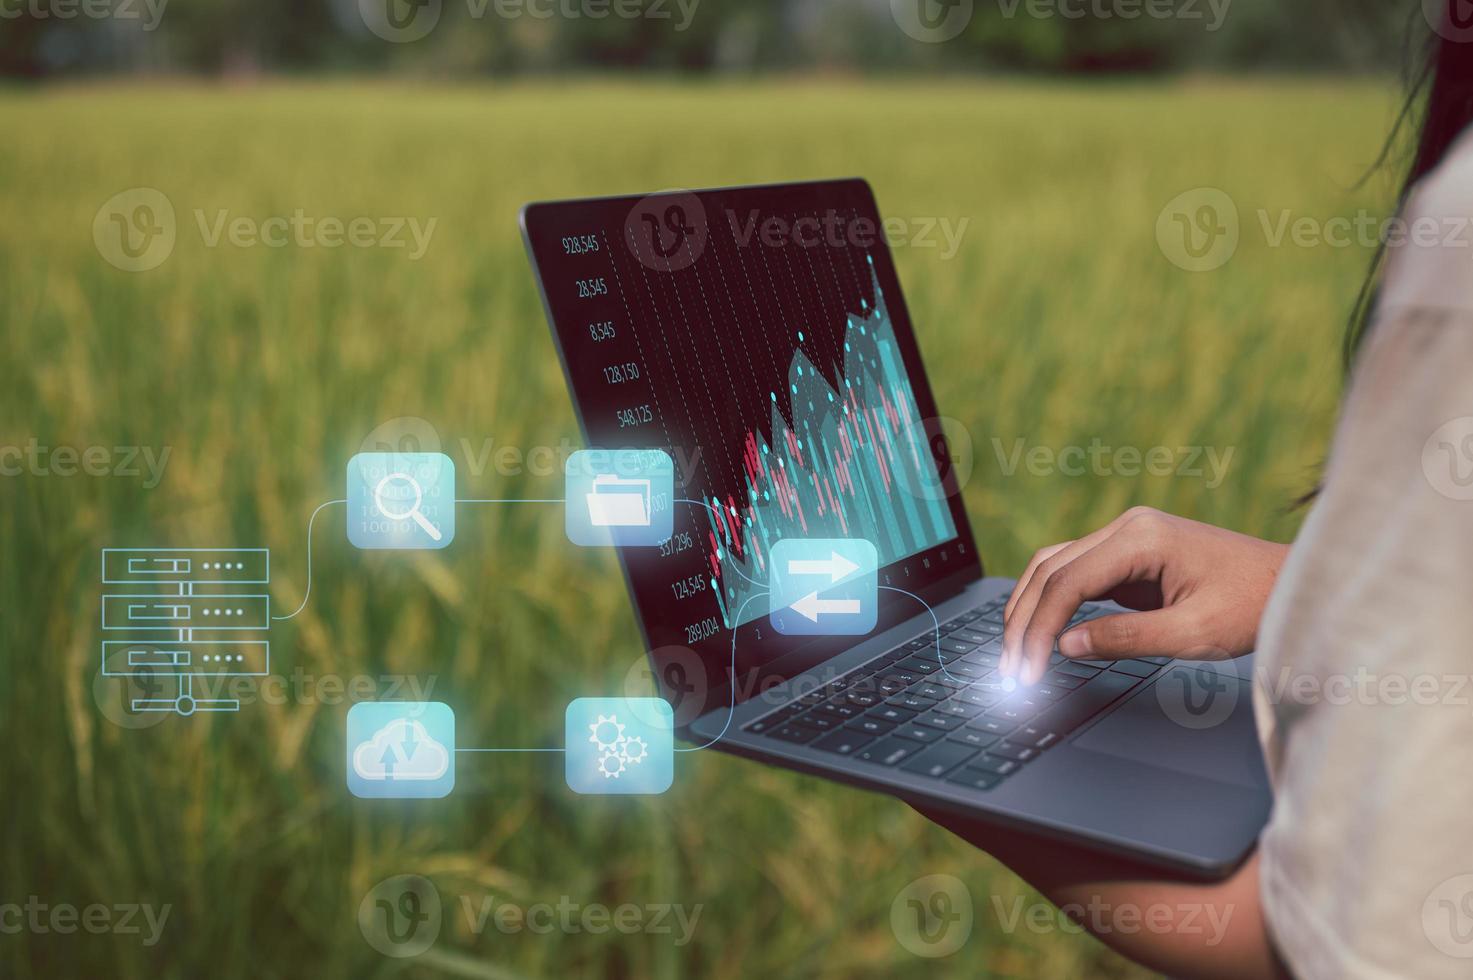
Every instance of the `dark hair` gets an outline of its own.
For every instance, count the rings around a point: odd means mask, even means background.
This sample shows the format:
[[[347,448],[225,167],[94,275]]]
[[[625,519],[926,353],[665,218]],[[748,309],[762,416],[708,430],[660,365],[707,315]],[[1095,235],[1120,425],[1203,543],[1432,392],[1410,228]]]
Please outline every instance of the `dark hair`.
[[[1473,120],[1473,26],[1455,12],[1462,0],[1445,0],[1440,21],[1428,35],[1419,30],[1416,36],[1425,38],[1407,73],[1407,98],[1374,166],[1378,167],[1394,154],[1402,134],[1412,122],[1416,124],[1416,143],[1398,193],[1397,211],[1403,210],[1413,186],[1440,163],[1449,148]],[[1347,369],[1351,366],[1370,326],[1385,258],[1384,241],[1375,251],[1352,312],[1343,351]],[[1424,29],[1430,20],[1430,4],[1422,1],[1411,19],[1413,24]]]

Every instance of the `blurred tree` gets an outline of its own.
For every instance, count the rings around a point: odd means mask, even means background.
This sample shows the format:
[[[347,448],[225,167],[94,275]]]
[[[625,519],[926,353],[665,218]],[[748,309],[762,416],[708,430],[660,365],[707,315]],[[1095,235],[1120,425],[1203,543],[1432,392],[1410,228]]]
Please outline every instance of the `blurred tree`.
[[[973,19],[960,37],[941,45],[915,42],[896,27],[889,0],[699,0],[687,25],[677,0],[660,0],[665,17],[592,16],[618,0],[441,0],[440,20],[427,37],[407,44],[389,44],[366,29],[359,3],[416,4],[435,0],[172,0],[152,30],[144,19],[60,17],[62,0],[0,0],[0,74],[12,77],[119,71],[246,73],[265,71],[405,70],[460,75],[579,70],[748,71],[769,68],[792,70],[943,70],[1077,72],[1134,72],[1205,67],[1216,69],[1384,69],[1397,64],[1407,34],[1426,35],[1420,3],[1361,0],[975,0]],[[1147,16],[1145,10],[1168,10],[1172,16]],[[647,12],[654,0],[640,0]]]

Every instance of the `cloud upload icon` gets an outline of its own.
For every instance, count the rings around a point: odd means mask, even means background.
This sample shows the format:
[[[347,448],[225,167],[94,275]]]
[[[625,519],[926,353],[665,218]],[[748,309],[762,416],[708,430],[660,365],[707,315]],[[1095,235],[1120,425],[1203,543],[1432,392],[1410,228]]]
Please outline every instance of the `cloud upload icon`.
[[[349,787],[359,797],[441,797],[448,794],[453,786],[454,716],[447,705],[435,703],[381,702],[355,704],[348,717]]]

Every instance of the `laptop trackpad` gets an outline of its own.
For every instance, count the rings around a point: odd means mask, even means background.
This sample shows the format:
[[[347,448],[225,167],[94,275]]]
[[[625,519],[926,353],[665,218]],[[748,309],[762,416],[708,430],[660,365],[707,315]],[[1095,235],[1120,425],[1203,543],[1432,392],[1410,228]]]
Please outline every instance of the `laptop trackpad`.
[[[1196,776],[1249,787],[1264,786],[1266,777],[1252,714],[1250,685],[1239,678],[1207,668],[1177,665],[1073,742],[1071,746]]]

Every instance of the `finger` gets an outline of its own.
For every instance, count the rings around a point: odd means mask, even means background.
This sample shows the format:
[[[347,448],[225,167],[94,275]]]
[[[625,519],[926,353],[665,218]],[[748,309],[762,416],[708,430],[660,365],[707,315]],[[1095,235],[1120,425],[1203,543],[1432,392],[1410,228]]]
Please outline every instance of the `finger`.
[[[1077,542],[1071,540],[1039,549],[1034,553],[1025,569],[1020,575],[1004,608],[1004,622],[1011,618],[1014,608],[1038,566],[1044,561]]]
[[[1194,617],[1180,605],[1156,610],[1108,615],[1084,622],[1059,635],[1057,646],[1060,653],[1071,658],[1121,659],[1148,656],[1174,656],[1193,645],[1193,639],[1197,634]]]
[[[1042,676],[1056,640],[1082,602],[1101,596],[1119,584],[1153,574],[1154,562],[1149,542],[1125,535],[1114,535],[1096,547],[1050,572],[1037,589],[1037,601],[1026,623],[1021,624],[1019,675],[1025,684],[1036,683]]]
[[[1123,512],[1103,527],[1076,540],[1038,552],[1015,589],[1009,604],[1011,614],[1005,613],[1002,652],[999,668],[1004,676],[1016,676],[1021,666],[1020,649],[1023,631],[1030,617],[1043,582],[1052,571],[1102,543],[1128,527],[1147,512],[1147,508],[1133,507]]]
[[[1005,612],[1003,641],[1000,668],[1004,676],[1015,676],[1020,665],[1019,652],[1023,631],[1037,601],[1038,591],[1051,572],[1113,536],[1124,525],[1128,512],[1103,527],[1077,540],[1044,549],[1037,554],[1015,588],[1011,602],[1011,613]]]

